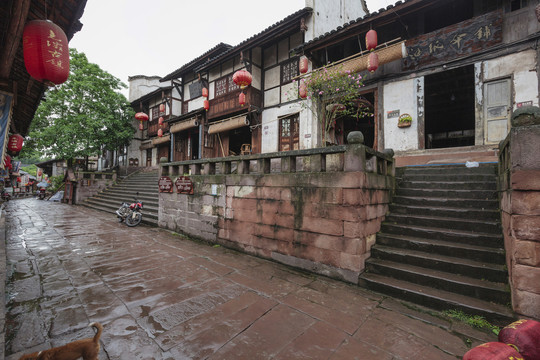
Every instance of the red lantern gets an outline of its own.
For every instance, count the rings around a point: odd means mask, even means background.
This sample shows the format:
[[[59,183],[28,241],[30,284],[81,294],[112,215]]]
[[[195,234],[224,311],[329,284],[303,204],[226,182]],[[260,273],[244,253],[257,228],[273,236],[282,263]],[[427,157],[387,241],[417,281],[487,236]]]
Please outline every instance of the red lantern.
[[[206,98],[203,102],[203,106],[206,111],[210,110],[209,109],[209,102]]]
[[[157,133],[158,137],[163,137],[163,130],[160,128]]]
[[[366,46],[369,51],[373,51],[377,46],[377,32],[374,30],[369,30],[366,34]]]
[[[519,320],[512,323],[505,327],[500,331],[498,336],[499,342],[509,345],[517,349],[524,359],[527,360],[540,359],[540,322],[532,320]]]
[[[464,355],[462,360],[511,360],[509,359],[518,360],[523,360],[522,356],[515,349],[508,345],[498,342],[490,342],[478,346],[470,350]]]
[[[308,69],[308,60],[306,56],[302,56],[299,61],[299,70],[301,74],[307,73]]]
[[[208,98],[208,89],[205,87],[203,87],[202,90],[202,96],[206,98]]]
[[[37,171],[37,176],[42,176],[42,170],[41,169]]]
[[[246,101],[245,95],[242,91],[239,95],[239,104],[242,106],[244,106]]]
[[[246,70],[239,70],[234,73],[233,77],[233,81],[236,85],[240,86],[241,89],[243,89],[251,84],[252,80],[252,75]]]
[[[144,121],[148,121],[149,118],[148,115],[143,112],[139,112],[135,114],[135,118],[140,121],[142,122]]]
[[[165,113],[165,108],[166,110],[165,104],[160,104],[159,107],[159,112],[161,113]]]
[[[23,32],[23,54],[26,68],[29,74],[37,80],[41,81],[45,80],[56,84],[60,84],[66,81],[69,76],[69,50],[67,37],[64,32],[60,27],[48,20],[35,20],[27,23]]]
[[[367,64],[367,69],[372,73],[374,73],[378,68],[379,64],[379,60],[378,56],[376,52],[371,52],[368,57]]]
[[[144,129],[144,126],[142,122],[140,122],[139,126],[139,130],[143,131],[142,130]]]
[[[299,94],[300,98],[304,99],[307,98],[307,87],[304,81],[303,80],[300,84],[299,90]]]
[[[9,137],[8,144],[8,149],[9,151],[17,153],[17,152],[21,151],[23,144],[24,139],[21,135],[17,134],[14,134]]]
[[[164,118],[163,117],[159,117],[158,122],[159,125],[162,126],[164,122]]]

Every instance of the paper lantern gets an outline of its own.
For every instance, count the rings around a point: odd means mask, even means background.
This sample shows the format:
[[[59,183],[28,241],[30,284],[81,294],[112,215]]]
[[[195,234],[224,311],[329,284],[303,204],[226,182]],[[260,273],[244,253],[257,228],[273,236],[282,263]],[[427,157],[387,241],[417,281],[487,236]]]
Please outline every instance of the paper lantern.
[[[141,130],[141,132],[144,128],[143,124],[141,121],[139,125],[139,130]]]
[[[366,46],[369,51],[373,51],[377,46],[377,32],[374,30],[369,30],[366,34]]]
[[[159,125],[162,126],[164,122],[164,118],[163,117],[159,117],[158,122]]]
[[[368,72],[369,70],[372,74],[373,73],[378,69],[379,64],[379,60],[378,56],[376,52],[371,52],[368,57],[367,66]]]
[[[240,86],[241,89],[243,89],[251,84],[252,80],[252,75],[246,70],[241,69],[235,72],[233,76],[233,81],[236,85]]]
[[[302,56],[299,61],[299,70],[301,74],[307,73],[308,69],[308,60],[306,56]]]
[[[14,134],[9,137],[8,144],[8,150],[15,153],[21,151],[23,144],[24,138],[19,134]]]
[[[135,114],[135,118],[140,121],[142,122],[144,121],[148,121],[149,118],[148,115],[143,112],[139,112]]]
[[[23,32],[23,53],[25,66],[30,76],[39,81],[47,81],[56,84],[60,84],[66,81],[69,76],[69,50],[67,37],[64,32],[60,27],[48,20],[34,20],[27,23]]]
[[[239,104],[242,106],[244,106],[246,101],[245,95],[242,91],[239,95]]]
[[[164,105],[166,104],[160,104],[159,107],[159,112],[161,113],[165,113],[166,106]]]
[[[508,345],[498,342],[489,342],[478,346],[470,350],[464,355],[462,360],[523,360],[523,357],[512,347]]]
[[[205,87],[203,87],[202,90],[202,96],[206,98],[208,98],[209,92],[208,94],[208,89]]]
[[[163,130],[160,128],[157,133],[158,138],[159,137],[163,137]]]
[[[209,102],[206,98],[203,102],[203,106],[206,111],[210,110],[209,109]]]
[[[523,319],[512,323],[502,329],[499,333],[498,338],[499,342],[509,345],[517,349],[524,359],[527,360],[540,359],[540,322],[532,320],[527,320]]]
[[[304,99],[307,98],[307,86],[303,80],[300,84],[299,90],[299,94],[300,98]]]
[[[11,157],[8,155],[6,155],[4,159],[4,168],[7,169],[12,169]]]

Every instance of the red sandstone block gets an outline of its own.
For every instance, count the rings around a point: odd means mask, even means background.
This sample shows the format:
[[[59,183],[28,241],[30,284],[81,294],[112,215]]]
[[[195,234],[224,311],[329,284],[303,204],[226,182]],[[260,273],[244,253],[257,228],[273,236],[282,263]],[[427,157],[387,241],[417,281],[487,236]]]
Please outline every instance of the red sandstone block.
[[[291,194],[291,189],[289,188],[282,188],[281,191],[281,195],[280,200],[285,201],[290,201],[292,197]]]
[[[513,214],[528,215],[540,215],[540,191],[519,191],[513,190],[510,197],[512,206],[511,210]]]
[[[257,188],[257,197],[260,199],[281,200],[281,196],[282,188],[276,187],[261,187]]]
[[[522,265],[515,265],[514,267],[512,280],[514,288],[522,291],[526,291],[532,293],[540,295],[540,281],[538,281],[540,278],[540,268]]]
[[[365,238],[370,235],[375,234],[380,230],[381,220],[376,218],[375,220],[371,220],[359,222],[344,222],[344,236],[354,238]]]
[[[275,231],[274,226],[267,225],[263,224],[253,224],[253,235],[259,237],[274,238],[274,235]]]
[[[252,223],[256,223],[260,222],[262,214],[262,213],[263,212],[251,210],[253,209],[237,208],[239,209],[235,209],[234,214],[235,220],[245,222]]]
[[[343,189],[343,204],[346,205],[354,205],[354,206],[358,205],[363,206],[372,203],[370,200],[370,196],[369,191],[362,189]]]
[[[242,209],[252,211],[257,211],[258,207],[258,201],[257,199],[245,198],[233,198],[230,206],[234,209]]]
[[[536,191],[540,190],[540,170],[513,170],[511,176],[511,180],[512,184],[511,185],[513,190],[536,190]]]
[[[287,244],[291,244],[294,237],[294,230],[291,228],[287,228],[276,226],[278,227],[274,227],[274,239],[278,240]]]
[[[513,252],[515,259],[515,263],[522,265],[532,266],[533,267],[540,268],[540,242],[528,241],[523,241],[517,240],[513,242],[514,248]]]
[[[540,304],[540,294],[531,293],[526,291],[516,290],[514,289],[512,292],[512,300],[513,310],[518,313],[537,319],[540,318],[540,306],[537,305]]]
[[[302,219],[302,223],[301,230],[317,233],[333,235],[339,236],[343,235],[343,221],[339,220],[327,219],[317,218],[304,216]]]
[[[256,247],[260,249],[264,249],[266,251],[277,251],[279,248],[278,244],[280,242],[270,238],[266,238],[261,236],[257,236],[253,238],[252,246]]]
[[[291,215],[295,214],[295,208],[293,204],[289,201],[281,201],[278,210],[278,212],[283,215]]]
[[[293,216],[289,215],[283,215],[277,214],[275,218],[275,220],[274,224],[277,226],[285,228],[293,229],[295,224],[294,223],[295,220]]]
[[[526,240],[540,241],[540,216],[514,215],[512,218],[512,228],[516,238]]]
[[[231,186],[232,192],[232,196],[234,197],[245,198],[256,198],[256,187],[252,186]],[[230,195],[229,194],[229,188],[227,193],[229,197]]]
[[[343,253],[341,253],[340,256],[339,264],[339,268],[340,268],[357,272],[359,272],[363,270],[365,266],[365,260],[363,256],[359,255],[354,255]]]
[[[264,215],[271,214],[275,214],[279,212],[280,201],[270,200],[258,200],[259,205],[262,210],[263,214]]]

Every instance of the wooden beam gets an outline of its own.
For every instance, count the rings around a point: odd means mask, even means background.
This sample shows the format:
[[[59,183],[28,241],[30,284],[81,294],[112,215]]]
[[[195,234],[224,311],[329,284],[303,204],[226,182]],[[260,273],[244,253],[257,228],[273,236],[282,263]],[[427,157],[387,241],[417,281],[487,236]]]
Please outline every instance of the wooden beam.
[[[5,39],[6,41],[2,49],[0,49],[0,79],[5,79],[9,78],[14,58],[21,41],[22,35],[28,14],[31,2],[31,0],[15,0],[13,3],[12,15]]]

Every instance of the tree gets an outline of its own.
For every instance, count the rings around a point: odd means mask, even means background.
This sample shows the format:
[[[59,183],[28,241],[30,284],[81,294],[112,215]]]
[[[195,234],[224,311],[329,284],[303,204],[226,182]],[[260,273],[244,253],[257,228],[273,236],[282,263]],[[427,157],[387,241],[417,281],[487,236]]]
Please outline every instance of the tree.
[[[128,145],[131,140],[135,130],[132,124],[134,112],[126,98],[118,91],[127,87],[119,79],[101,69],[98,65],[89,63],[85,53],[78,53],[76,49],[70,49],[70,76],[66,82],[46,91],[45,98],[40,104],[31,125],[28,139],[28,146],[42,152],[45,157],[54,157],[69,160],[97,155],[104,150],[115,150],[122,146]]]

